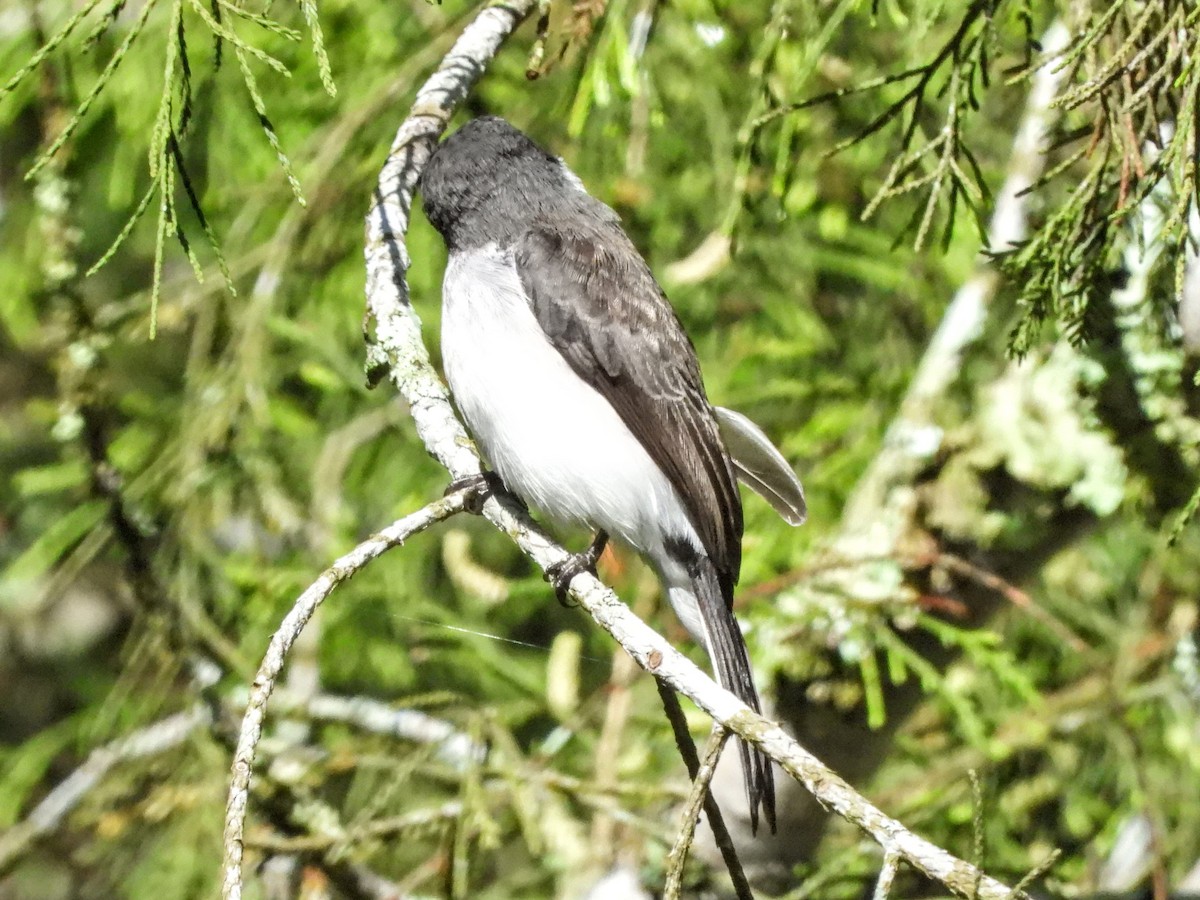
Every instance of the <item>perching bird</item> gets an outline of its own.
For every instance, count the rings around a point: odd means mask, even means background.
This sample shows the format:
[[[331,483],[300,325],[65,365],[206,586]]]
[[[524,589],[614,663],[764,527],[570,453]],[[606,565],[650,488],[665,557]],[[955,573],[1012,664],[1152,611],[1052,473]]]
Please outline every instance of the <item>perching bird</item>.
[[[713,407],[707,399],[694,349],[653,275],[609,207],[591,196],[565,164],[499,117],[470,120],[435,151],[419,181],[427,216],[450,250],[443,286],[442,355],[446,374],[457,406],[486,458],[509,490],[556,521],[583,525],[598,532],[592,547],[553,573],[559,593],[579,570],[591,570],[609,535],[636,549],[657,571],[674,611],[713,661],[718,682],[757,711],[761,710],[743,637],[731,610],[740,568],[743,517],[736,476],[761,493],[793,525],[803,521],[806,507],[800,483],[782,456],[755,425],[737,413]],[[773,832],[776,822],[773,777],[768,757],[743,742],[740,747],[752,827],[757,828],[759,806]]]

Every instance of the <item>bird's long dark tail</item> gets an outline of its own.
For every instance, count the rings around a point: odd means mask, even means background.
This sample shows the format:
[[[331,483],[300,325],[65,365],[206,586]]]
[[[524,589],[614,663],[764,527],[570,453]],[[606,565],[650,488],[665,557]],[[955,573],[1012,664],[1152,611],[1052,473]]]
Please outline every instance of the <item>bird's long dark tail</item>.
[[[706,556],[701,556],[688,566],[697,603],[704,623],[708,646],[718,682],[757,712],[761,713],[761,702],[754,683],[746,645],[740,628],[732,612],[730,600],[724,596],[716,569]],[[769,756],[740,738],[738,744],[749,807],[752,832],[757,832],[760,805],[766,822],[773,834],[776,828],[774,778]]]

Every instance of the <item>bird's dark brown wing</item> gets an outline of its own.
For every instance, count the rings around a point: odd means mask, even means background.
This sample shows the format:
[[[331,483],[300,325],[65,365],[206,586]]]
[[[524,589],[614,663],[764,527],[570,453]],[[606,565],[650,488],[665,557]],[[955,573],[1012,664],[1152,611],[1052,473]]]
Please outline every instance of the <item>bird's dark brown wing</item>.
[[[726,603],[730,603],[739,572],[743,518],[734,472],[720,437],[717,423],[706,397],[694,349],[651,272],[618,224],[603,222],[568,228],[534,225],[513,246],[516,268],[535,315],[553,346],[562,354],[574,372],[606,398],[678,491],[721,581]]]

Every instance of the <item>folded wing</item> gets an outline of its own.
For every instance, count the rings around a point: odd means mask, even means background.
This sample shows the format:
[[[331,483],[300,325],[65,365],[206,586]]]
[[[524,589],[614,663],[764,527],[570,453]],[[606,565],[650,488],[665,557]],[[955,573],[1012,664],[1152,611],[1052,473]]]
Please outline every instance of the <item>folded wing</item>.
[[[616,223],[546,227],[535,224],[517,242],[513,259],[536,318],[551,342],[580,377],[606,398],[676,489],[711,561],[716,567],[727,603],[732,604],[733,587],[739,574],[743,519],[734,472],[705,392],[694,351],[682,327],[645,263]]]

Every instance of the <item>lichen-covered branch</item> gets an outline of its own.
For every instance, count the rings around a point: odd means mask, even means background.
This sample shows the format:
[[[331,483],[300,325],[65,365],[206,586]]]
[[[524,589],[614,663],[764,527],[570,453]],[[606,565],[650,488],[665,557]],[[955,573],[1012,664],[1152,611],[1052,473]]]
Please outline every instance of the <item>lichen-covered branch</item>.
[[[514,0],[486,8],[466,29],[418,93],[410,114],[400,127],[381,172],[366,221],[366,274],[367,320],[374,332],[368,336],[368,367],[373,379],[386,374],[410,404],[413,418],[428,450],[458,479],[480,472],[479,460],[466,433],[450,411],[446,389],[433,370],[420,335],[420,322],[411,308],[405,274],[410,264],[404,241],[417,179],[453,112],[486,67],[504,40],[533,9],[534,0]]]

